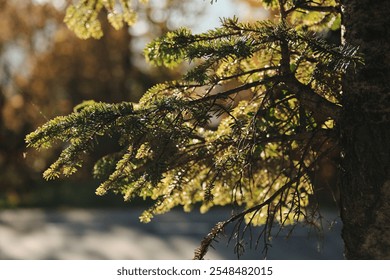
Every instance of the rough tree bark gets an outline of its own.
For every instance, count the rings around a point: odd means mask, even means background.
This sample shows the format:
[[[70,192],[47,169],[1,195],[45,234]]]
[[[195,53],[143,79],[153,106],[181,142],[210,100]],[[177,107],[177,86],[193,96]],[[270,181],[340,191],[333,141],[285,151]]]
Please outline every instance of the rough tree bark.
[[[348,44],[359,45],[365,60],[365,65],[346,75],[343,82],[343,105],[344,111],[340,127],[343,147],[345,153],[342,164],[343,171],[340,188],[341,198],[341,217],[344,225],[342,234],[345,244],[345,256],[349,259],[390,259],[390,16],[390,0],[343,0],[343,11],[344,39]]]

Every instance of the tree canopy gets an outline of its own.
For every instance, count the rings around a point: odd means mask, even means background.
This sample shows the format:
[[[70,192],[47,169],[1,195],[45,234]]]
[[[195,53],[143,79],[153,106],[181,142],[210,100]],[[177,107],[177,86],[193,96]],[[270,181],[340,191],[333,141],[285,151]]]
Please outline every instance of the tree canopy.
[[[340,4],[334,0],[309,1],[265,0],[260,2],[278,15],[275,19],[265,21],[241,22],[237,17],[221,19],[221,27],[199,34],[193,34],[189,29],[181,28],[154,40],[145,47],[144,55],[151,64],[170,68],[180,66],[187,71],[180,79],[155,85],[148,90],[137,103],[130,102],[110,103],[87,101],[76,106],[71,114],[54,118],[26,137],[27,145],[38,149],[49,148],[58,142],[67,144],[57,159],[44,173],[46,180],[74,174],[82,165],[85,154],[92,153],[102,135],[117,139],[121,149],[102,157],[94,166],[93,175],[102,181],[96,192],[99,196],[111,191],[122,195],[126,201],[136,197],[151,198],[155,203],[141,215],[140,220],[148,223],[154,215],[164,213],[179,205],[187,211],[199,206],[202,212],[219,205],[234,205],[236,210],[232,217],[217,224],[205,238],[195,254],[195,258],[203,258],[212,242],[228,224],[235,223],[236,246],[253,225],[266,225],[258,237],[263,236],[266,243],[271,234],[272,225],[277,221],[281,226],[304,220],[312,224],[317,219],[315,207],[308,207],[310,198],[315,196],[314,176],[322,160],[331,159],[339,152],[337,127],[341,112],[341,78],[344,72],[362,62],[357,47],[346,44],[335,45],[327,41],[323,35],[327,31],[340,29]],[[121,8],[118,13],[112,10],[116,1],[84,0],[69,8],[65,20],[80,38],[101,37],[98,14],[103,7],[107,10],[110,23],[116,28],[122,28],[123,22],[133,23],[134,15],[127,1],[119,1]]]

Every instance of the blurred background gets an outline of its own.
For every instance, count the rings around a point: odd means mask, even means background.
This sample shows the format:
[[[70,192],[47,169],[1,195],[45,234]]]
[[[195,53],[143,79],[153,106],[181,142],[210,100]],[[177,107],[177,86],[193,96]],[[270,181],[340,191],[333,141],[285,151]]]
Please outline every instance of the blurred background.
[[[24,140],[26,135],[53,117],[70,113],[75,105],[82,101],[91,99],[108,102],[137,101],[147,89],[158,82],[175,79],[180,75],[180,69],[170,70],[151,67],[145,63],[142,53],[145,44],[154,38],[180,26],[187,26],[195,32],[201,32],[219,25],[219,18],[236,15],[245,20],[261,19],[273,16],[259,6],[257,0],[224,0],[210,5],[210,1],[196,0],[151,0],[149,6],[137,5],[138,1],[133,1],[139,16],[138,22],[132,28],[115,31],[102,15],[105,36],[99,40],[80,40],[64,25],[63,20],[68,0],[0,0],[0,259],[137,259],[192,258],[193,251],[210,228],[219,220],[229,218],[230,210],[218,209],[211,214],[201,215],[197,213],[185,214],[179,210],[157,218],[147,225],[138,223],[138,216],[147,203],[143,201],[124,203],[120,196],[108,195],[101,197],[94,195],[98,182],[91,179],[92,163],[104,153],[117,149],[112,142],[104,139],[95,154],[88,159],[83,168],[74,176],[65,180],[47,181],[42,180],[42,173],[59,153],[61,147],[37,152],[26,148]],[[275,242],[268,254],[269,258],[288,259],[331,259],[342,258],[342,242],[339,236],[340,224],[335,210],[331,207],[325,211],[326,220],[323,233],[314,232],[303,227],[287,241],[288,231],[280,234],[279,243]],[[221,240],[216,251],[211,252],[210,258],[235,258],[233,245],[226,247],[226,240]],[[250,250],[243,258],[262,258],[262,250]],[[304,245],[310,249],[306,253],[301,249]]]

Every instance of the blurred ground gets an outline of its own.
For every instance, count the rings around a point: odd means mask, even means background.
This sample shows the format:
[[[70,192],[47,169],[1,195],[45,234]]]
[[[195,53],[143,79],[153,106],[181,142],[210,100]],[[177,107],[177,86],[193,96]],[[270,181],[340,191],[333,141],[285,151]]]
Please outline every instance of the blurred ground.
[[[18,210],[6,210],[0,211],[0,259],[104,259],[192,259],[194,249],[199,246],[200,241],[216,222],[227,218],[226,213],[223,209],[213,211],[206,215],[195,213],[187,214],[180,211],[176,211],[157,217],[148,224],[141,224],[138,219],[141,209],[130,210],[126,209],[80,209],[58,210],[22,209]],[[293,234],[287,239],[288,230],[280,233],[278,237],[273,239],[272,247],[268,253],[268,259],[343,259],[343,244],[340,236],[341,224],[335,212],[327,212],[324,216],[329,220],[324,222],[324,230],[322,236],[306,227],[297,226]],[[205,259],[236,259],[233,243],[227,247],[227,239],[221,239],[215,246],[216,250],[211,249]],[[247,249],[242,259],[262,259],[261,249],[253,250]],[[330,229],[328,223],[334,224]]]

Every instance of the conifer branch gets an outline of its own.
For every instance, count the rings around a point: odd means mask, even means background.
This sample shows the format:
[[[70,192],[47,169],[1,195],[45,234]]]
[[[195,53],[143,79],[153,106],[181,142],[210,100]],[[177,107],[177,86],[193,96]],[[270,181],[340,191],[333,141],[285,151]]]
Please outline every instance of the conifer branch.
[[[94,166],[94,175],[103,181],[96,192],[101,195],[109,191],[122,194],[126,201],[136,196],[153,199],[156,203],[140,217],[146,223],[156,214],[164,213],[181,204],[186,210],[200,204],[203,212],[215,205],[239,204],[245,207],[243,211],[216,225],[204,239],[195,253],[195,259],[202,259],[213,241],[229,224],[235,223],[236,236],[241,237],[251,230],[251,225],[266,224],[262,233],[267,238],[271,233],[272,223],[277,222],[283,225],[299,221],[313,191],[308,178],[325,152],[315,139],[334,141],[335,131],[331,123],[339,121],[341,113],[339,88],[341,76],[347,69],[361,63],[357,46],[335,46],[316,36],[310,28],[296,28],[289,23],[290,19],[308,20],[301,11],[324,12],[332,21],[339,8],[322,5],[310,1],[296,1],[275,0],[266,2],[280,12],[280,22],[260,21],[253,23],[239,22],[238,18],[223,19],[221,27],[199,34],[193,34],[187,28],[181,28],[153,41],[145,48],[145,57],[155,65],[174,67],[183,62],[189,63],[189,69],[180,80],[159,84],[149,89],[137,104],[126,102],[115,104],[86,102],[76,107],[72,114],[53,119],[26,137],[27,145],[36,148],[48,148],[57,141],[64,143],[66,147],[44,174],[47,179],[74,173],[81,166],[84,153],[91,153],[100,136],[118,135],[120,152],[103,156]],[[101,9],[112,12],[111,1],[93,1],[80,1],[80,6],[72,5],[68,11],[67,24],[83,37],[98,37],[102,35],[98,15]],[[133,21],[134,13],[126,2],[120,15],[110,14],[108,20],[116,28]],[[95,10],[87,15],[82,14],[85,8]],[[99,6],[91,5],[100,2]]]

